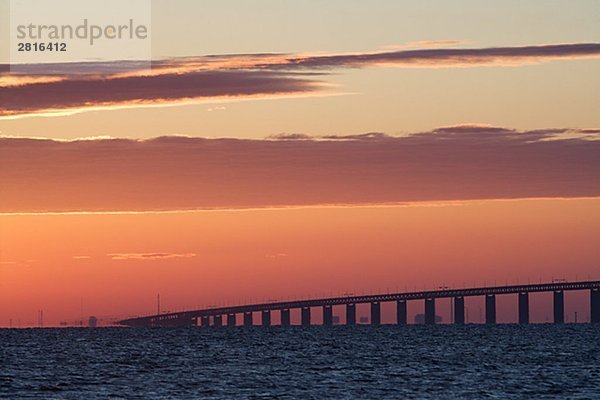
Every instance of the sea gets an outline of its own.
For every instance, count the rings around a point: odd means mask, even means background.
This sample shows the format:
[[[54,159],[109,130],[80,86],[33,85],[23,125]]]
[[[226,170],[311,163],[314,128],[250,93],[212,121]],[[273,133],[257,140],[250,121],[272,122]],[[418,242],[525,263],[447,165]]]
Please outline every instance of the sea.
[[[5,399],[600,399],[600,325],[582,324],[540,325],[468,325],[350,326],[191,328],[4,329],[0,330],[0,398]]]

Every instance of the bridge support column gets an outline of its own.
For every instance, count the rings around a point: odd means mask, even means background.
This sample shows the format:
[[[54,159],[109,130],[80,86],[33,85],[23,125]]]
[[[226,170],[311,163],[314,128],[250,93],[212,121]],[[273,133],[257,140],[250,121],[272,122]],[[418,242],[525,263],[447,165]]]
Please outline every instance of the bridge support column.
[[[600,289],[596,288],[590,289],[590,323],[600,323]]]
[[[372,302],[371,305],[371,325],[380,325],[381,321],[381,317],[380,304],[379,302]]]
[[[301,312],[301,322],[303,326],[309,326],[311,323],[311,311],[310,307],[302,307]]]
[[[426,298],[425,301],[425,324],[429,325],[433,325],[436,323],[435,304],[435,299],[433,298]]]
[[[330,305],[326,305],[324,306],[323,307],[323,325],[328,326],[334,325],[333,324],[333,319],[332,306]]]
[[[231,327],[235,327],[236,325],[236,314],[228,314],[227,319],[227,326]]]
[[[253,313],[251,312],[245,312],[244,315],[244,326],[252,326],[253,324]]]
[[[355,325],[356,323],[356,305],[354,304],[347,304],[346,307],[346,325]]]
[[[218,327],[220,327],[224,324],[223,323],[222,315],[215,315],[213,318],[213,326]]]
[[[496,299],[495,295],[489,295],[489,294],[485,296],[485,323],[488,324],[495,324],[496,322]]]
[[[291,309],[281,309],[280,311],[281,321],[281,325],[284,326],[289,326],[291,325],[290,310]]]
[[[518,293],[518,316],[519,324],[529,324],[529,292]]]
[[[464,297],[460,296],[458,296],[453,298],[454,306],[454,316],[453,314],[455,324],[461,324],[461,325],[465,323],[465,316]]]
[[[554,324],[564,324],[564,292],[560,290],[556,290],[558,291],[554,291],[553,300],[553,308]]]
[[[269,310],[263,310],[261,314],[262,315],[261,322],[262,326],[270,326],[271,324],[271,311]]]
[[[407,304],[406,300],[401,300],[397,301],[397,324],[400,325],[406,325],[407,323]]]
[[[209,319],[209,317],[208,316],[205,316],[201,317],[201,327],[205,328],[210,326]]]

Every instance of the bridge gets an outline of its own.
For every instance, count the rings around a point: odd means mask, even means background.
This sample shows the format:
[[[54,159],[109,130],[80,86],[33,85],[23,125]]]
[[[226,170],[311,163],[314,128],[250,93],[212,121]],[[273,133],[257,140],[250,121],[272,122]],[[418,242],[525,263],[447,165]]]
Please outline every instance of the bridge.
[[[465,324],[465,312],[464,301],[465,297],[481,296],[485,297],[485,323],[496,324],[496,296],[516,294],[518,298],[518,322],[524,324],[529,323],[529,293],[553,292],[553,322],[559,324],[565,322],[564,303],[564,291],[590,290],[590,322],[600,324],[600,281],[554,282],[547,283],[454,289],[442,288],[438,290],[339,297],[278,302],[200,309],[196,310],[159,314],[121,320],[118,324],[133,327],[171,327],[210,326],[212,321],[212,326],[223,326],[225,317],[227,326],[236,326],[236,314],[243,314],[243,326],[253,326],[253,313],[261,312],[263,326],[271,326],[271,312],[279,312],[282,326],[291,326],[290,309],[301,309],[301,325],[311,325],[311,308],[323,307],[323,325],[333,325],[333,306],[345,306],[347,325],[356,324],[356,304],[370,304],[371,324],[378,326],[381,322],[381,302],[395,302],[397,307],[397,325],[407,325],[407,301],[424,301],[424,324],[435,324],[436,299],[453,298],[453,319],[456,324]]]

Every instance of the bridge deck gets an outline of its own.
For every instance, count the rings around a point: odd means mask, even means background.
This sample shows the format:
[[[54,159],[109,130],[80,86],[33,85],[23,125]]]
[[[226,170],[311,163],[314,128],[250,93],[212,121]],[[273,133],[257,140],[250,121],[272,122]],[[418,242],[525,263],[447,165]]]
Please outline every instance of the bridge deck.
[[[580,282],[556,282],[548,283],[485,287],[454,289],[444,289],[429,291],[408,292],[325,298],[263,303],[194,310],[146,316],[119,321],[120,325],[135,326],[150,326],[159,321],[208,317],[217,315],[246,313],[273,310],[353,304],[407,300],[415,300],[477,296],[524,293],[600,289],[600,281],[582,281]]]

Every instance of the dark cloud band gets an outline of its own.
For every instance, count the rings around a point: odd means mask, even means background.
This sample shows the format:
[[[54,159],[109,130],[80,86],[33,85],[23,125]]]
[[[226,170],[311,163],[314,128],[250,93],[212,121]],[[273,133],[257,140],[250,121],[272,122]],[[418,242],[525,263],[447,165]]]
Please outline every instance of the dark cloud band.
[[[169,103],[188,99],[286,94],[317,91],[316,82],[270,71],[201,71],[181,74],[172,73],[153,76],[139,76],[102,79],[85,79],[81,78],[0,88],[0,97],[3,103],[0,109],[0,116],[6,116],[40,112],[66,110],[78,108],[133,104]]]
[[[85,211],[137,211],[337,204],[356,204],[419,201],[510,198],[600,196],[600,142],[595,129],[583,130],[548,129],[523,132],[500,128],[469,125],[444,128],[403,137],[391,137],[381,134],[371,134],[313,139],[300,134],[268,140],[210,139],[179,137],[164,137],[142,141],[128,139],[65,141],[5,138],[0,140],[0,181],[3,185],[0,212]]]
[[[380,65],[400,67],[467,67],[487,65],[517,65],[559,59],[595,58],[600,57],[600,43],[575,43],[567,44],[468,49],[452,48],[434,48],[350,54],[308,55],[282,54],[254,54],[181,58],[152,61],[152,70],[146,70],[143,64],[129,61],[52,64],[36,64],[19,66],[20,73],[12,74],[0,66],[0,117],[78,110],[89,108],[131,105],[170,104],[185,101],[221,97],[267,96],[315,92],[322,88],[317,72],[348,68],[361,68]]]

